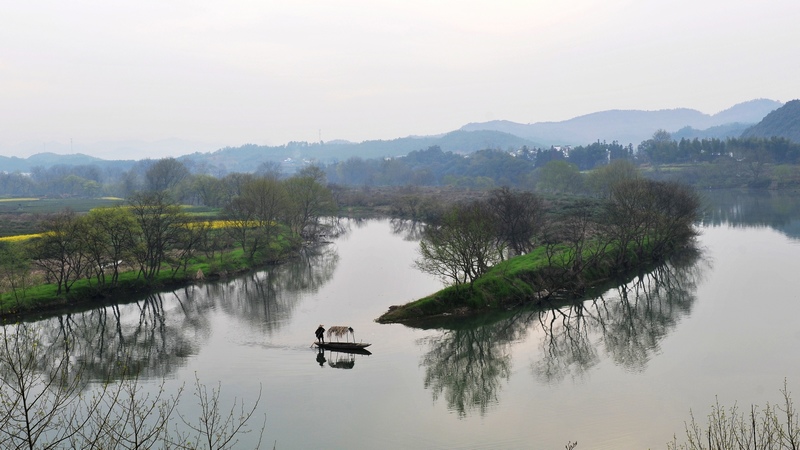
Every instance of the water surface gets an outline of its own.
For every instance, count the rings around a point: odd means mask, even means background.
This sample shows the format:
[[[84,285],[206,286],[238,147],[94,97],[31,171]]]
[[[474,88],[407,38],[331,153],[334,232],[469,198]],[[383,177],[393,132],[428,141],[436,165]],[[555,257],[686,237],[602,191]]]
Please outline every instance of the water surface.
[[[387,220],[349,222],[349,232],[297,262],[224,282],[203,284],[150,297],[135,303],[40,321],[54,341],[67,334],[77,359],[87,362],[99,378],[120,353],[131,353],[141,363],[143,380],[167,379],[170,390],[197,377],[209,384],[222,383],[223,395],[252,401],[261,391],[259,413],[267,416],[263,447],[294,448],[402,449],[517,448],[561,449],[570,441],[578,441],[578,449],[664,448],[674,434],[681,434],[690,409],[703,418],[717,398],[723,405],[776,402],[785,377],[791,388],[798,385],[800,330],[800,280],[795,263],[800,259],[799,208],[791,196],[709,193],[711,209],[700,229],[700,256],[682,258],[586,301],[544,310],[522,311],[429,329],[377,324],[373,321],[391,305],[412,301],[441,288],[440,282],[412,268],[416,253],[415,230]],[[370,356],[326,352],[321,356],[310,346],[318,324],[353,326],[356,339],[372,343]]]

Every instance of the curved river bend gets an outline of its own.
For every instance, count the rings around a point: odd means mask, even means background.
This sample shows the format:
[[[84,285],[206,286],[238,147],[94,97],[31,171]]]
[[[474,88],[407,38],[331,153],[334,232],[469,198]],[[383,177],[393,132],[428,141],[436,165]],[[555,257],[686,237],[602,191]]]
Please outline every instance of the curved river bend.
[[[86,362],[89,373],[100,379],[119,354],[129,353],[140,363],[140,377],[154,384],[165,378],[170,391],[185,383],[190,388],[195,376],[210,386],[220,382],[225,400],[253,401],[261,389],[258,414],[266,419],[263,448],[432,449],[485,448],[557,449],[577,440],[579,449],[664,448],[674,434],[681,436],[691,408],[698,420],[704,418],[717,398],[722,406],[778,403],[784,377],[791,388],[798,384],[800,331],[800,279],[797,269],[800,258],[800,208],[790,195],[720,193],[709,194],[711,206],[699,240],[702,255],[666,265],[593,299],[552,310],[520,312],[440,329],[417,329],[399,325],[380,325],[372,321],[391,305],[404,303],[438,290],[442,284],[412,267],[417,247],[415,228],[387,220],[349,221],[346,233],[297,262],[221,283],[210,283],[152,296],[134,303],[46,319],[35,324],[54,343],[70,342],[74,360]],[[356,339],[372,343],[370,356],[319,352],[309,347],[317,325],[352,325]],[[253,433],[243,436],[242,445],[257,439]]]

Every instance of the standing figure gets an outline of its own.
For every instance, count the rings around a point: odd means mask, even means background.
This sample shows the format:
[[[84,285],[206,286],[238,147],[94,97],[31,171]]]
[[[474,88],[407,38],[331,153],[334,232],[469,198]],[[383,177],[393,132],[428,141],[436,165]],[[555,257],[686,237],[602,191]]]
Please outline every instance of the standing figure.
[[[318,342],[324,343],[324,337],[325,329],[321,323],[317,329],[316,329],[315,333]]]

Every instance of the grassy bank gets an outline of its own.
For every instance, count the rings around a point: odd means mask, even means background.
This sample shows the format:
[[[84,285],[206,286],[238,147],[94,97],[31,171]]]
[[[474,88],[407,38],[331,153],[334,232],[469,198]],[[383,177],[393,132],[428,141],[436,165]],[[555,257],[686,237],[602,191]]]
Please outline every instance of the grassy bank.
[[[576,270],[574,264],[576,260],[573,249],[565,247],[556,249],[540,247],[530,253],[509,259],[496,265],[472,284],[450,286],[431,295],[401,306],[394,306],[376,320],[381,323],[391,323],[415,321],[425,318],[451,316],[468,316],[493,311],[499,311],[525,304],[534,304],[557,297],[562,300],[581,296],[612,281],[626,277],[632,271],[638,271],[643,267],[659,261],[640,258],[631,248],[623,249],[614,245],[600,246],[596,244],[583,249],[581,257],[587,263]],[[625,261],[624,267],[617,261]]]
[[[78,308],[87,308],[112,303],[125,298],[135,298],[151,292],[183,286],[208,280],[218,279],[260,268],[266,265],[277,263],[296,254],[297,246],[287,239],[278,239],[271,248],[272,254],[283,256],[279,259],[275,258],[265,261],[256,261],[248,260],[241,249],[233,249],[218,253],[212,258],[200,255],[190,260],[186,266],[173,271],[174,266],[166,265],[152,280],[145,280],[136,269],[121,272],[116,283],[110,285],[110,274],[108,274],[106,283],[99,283],[96,278],[83,278],[75,282],[67,293],[58,294],[56,283],[42,283],[0,294],[0,320],[7,322]]]

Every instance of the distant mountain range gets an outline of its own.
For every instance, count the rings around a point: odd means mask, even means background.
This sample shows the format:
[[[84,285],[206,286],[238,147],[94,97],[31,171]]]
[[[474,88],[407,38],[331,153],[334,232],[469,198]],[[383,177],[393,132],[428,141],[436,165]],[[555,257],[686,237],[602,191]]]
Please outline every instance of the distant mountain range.
[[[714,131],[725,132],[728,125],[738,123],[742,131],[749,125],[757,123],[772,111],[782,106],[780,102],[764,99],[758,99],[738,104],[714,115],[708,115],[692,109],[673,109],[654,111],[624,110],[613,110],[594,113],[559,122],[542,122],[530,124],[522,124],[506,121],[496,121],[467,124],[460,129],[465,131],[486,130],[496,130],[533,140],[546,145],[585,145],[597,140],[616,141],[624,145],[629,144],[636,145],[652,136],[655,131],[663,129],[672,133],[689,127],[695,130],[705,130],[714,127],[724,127],[708,132],[695,132],[695,135],[703,137],[726,137],[713,135]]]
[[[0,156],[0,172],[30,172],[33,167],[43,167],[45,168],[57,165],[73,166],[82,165],[94,165],[102,167],[112,166],[125,169],[130,167],[136,162],[132,160],[107,160],[79,153],[63,155],[50,152],[36,153],[27,158],[11,157]]]
[[[592,113],[564,121],[523,124],[507,121],[496,121],[468,124],[450,133],[434,136],[414,136],[390,140],[378,140],[355,143],[344,141],[321,143],[294,142],[279,146],[265,146],[250,144],[238,147],[228,147],[213,151],[188,153],[179,141],[158,141],[150,150],[159,149],[159,156],[184,154],[177,158],[211,173],[238,172],[252,172],[262,163],[269,161],[278,162],[289,172],[309,159],[329,163],[356,157],[367,159],[400,156],[436,145],[446,152],[469,153],[485,149],[510,149],[546,147],[553,145],[586,145],[599,140],[637,145],[651,137],[656,130],[663,129],[669,131],[675,139],[686,138],[723,138],[743,136],[784,136],[800,142],[800,101],[794,100],[785,105],[775,100],[759,99],[739,104],[713,115],[686,108],[654,111],[614,110]],[[131,167],[135,161],[110,161],[81,154],[59,155],[52,153],[39,153],[28,158],[6,157],[0,156],[0,170],[26,172],[37,166],[93,164],[100,166]],[[104,143],[105,148],[127,148],[126,155],[136,154],[136,142]]]
[[[70,143],[52,142],[23,142],[12,146],[8,149],[16,153],[30,155],[41,153],[70,154],[77,153],[90,154],[106,160],[116,158],[120,156],[137,155],[138,159],[155,158],[161,158],[171,156],[175,157],[198,151],[211,151],[221,148],[225,143],[217,144],[173,138],[153,141],[137,140],[109,140],[93,142],[76,142],[74,146]]]

